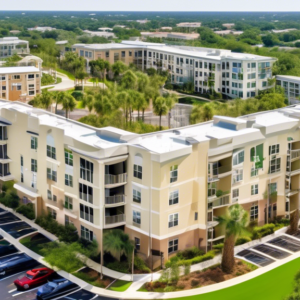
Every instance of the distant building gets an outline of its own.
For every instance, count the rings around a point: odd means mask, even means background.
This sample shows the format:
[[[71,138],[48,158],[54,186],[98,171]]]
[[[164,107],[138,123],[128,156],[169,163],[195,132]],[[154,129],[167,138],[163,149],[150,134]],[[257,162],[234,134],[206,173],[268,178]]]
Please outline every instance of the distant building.
[[[29,42],[24,40],[19,40],[19,38],[17,37],[3,37],[5,38],[0,38],[0,59],[7,58],[15,54],[29,54],[30,52],[29,46]]]
[[[114,25],[114,28],[123,28],[123,29],[127,27],[124,25]]]
[[[26,29],[29,31],[37,31],[41,32],[50,31],[56,30],[56,28],[48,27],[41,27],[37,26],[35,27]]]
[[[231,30],[227,29],[229,30],[214,31],[214,33],[222,36],[224,35],[228,35],[230,34],[235,35],[239,35],[243,34],[243,31],[237,31]]]
[[[226,29],[230,29],[234,27],[235,25],[235,23],[225,23],[223,24],[222,25],[222,26],[228,28]]]
[[[0,68],[0,90],[1,94],[0,98],[12,101],[21,100],[19,101],[27,102],[40,93],[41,85],[41,70],[35,67],[31,66],[23,66],[21,67],[6,67]]]
[[[149,22],[150,21],[146,19],[144,20],[136,20],[136,22],[141,24],[145,24]]]
[[[184,22],[176,24],[177,27],[190,28],[197,28],[201,27],[201,22]]]
[[[200,34],[196,33],[188,33],[170,32],[141,32],[141,36],[144,38],[148,37],[157,38],[168,38],[186,40],[192,40],[196,39],[200,37]]]
[[[98,28],[99,31],[108,32],[109,31],[113,31],[113,29],[108,27],[104,27],[102,28]]]
[[[162,30],[172,30],[172,27],[161,27]]]
[[[57,41],[55,44],[59,47],[60,53],[60,55],[61,57],[65,55],[64,54],[66,50],[66,46],[68,43],[68,41],[66,40],[62,40],[64,41]]]
[[[95,31],[83,30],[83,32],[92,36],[97,36],[107,38],[116,38],[115,34],[110,32],[100,31]]]
[[[276,30],[275,29],[271,30],[273,33],[284,33],[296,30],[299,30],[295,28],[290,28],[290,29]]]
[[[279,86],[283,87],[285,91],[285,96],[288,98],[289,104],[295,104],[300,103],[300,98],[299,100],[300,92],[299,94],[300,88],[300,77],[295,76],[281,75],[277,75],[276,78],[276,85]]]
[[[11,30],[10,33],[14,35],[18,34],[22,31],[16,30]]]

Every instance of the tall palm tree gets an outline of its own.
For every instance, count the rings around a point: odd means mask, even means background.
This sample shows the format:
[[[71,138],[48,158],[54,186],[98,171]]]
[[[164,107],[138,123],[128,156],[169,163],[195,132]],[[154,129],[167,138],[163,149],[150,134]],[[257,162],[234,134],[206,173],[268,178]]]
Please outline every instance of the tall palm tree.
[[[104,251],[110,252],[119,262],[122,253],[124,249],[124,244],[122,238],[123,231],[119,229],[113,229],[115,230],[110,230],[105,232],[103,236],[103,247]]]
[[[47,91],[45,91],[40,94],[36,96],[34,100],[36,101],[37,106],[41,107],[45,109],[48,109],[52,102],[52,98],[49,92]]]
[[[238,203],[229,207],[227,213],[223,216],[216,217],[215,219],[220,225],[225,227],[225,239],[222,257],[222,263],[221,261],[222,270],[227,273],[232,273],[235,262],[234,255],[234,248],[236,239],[242,235],[247,235],[247,231],[246,228],[249,222],[248,214]]]
[[[63,108],[66,112],[65,117],[68,118],[69,116],[69,112],[74,110],[76,106],[76,102],[75,98],[71,95],[65,92],[64,93],[62,97],[62,104]]]
[[[214,114],[214,112],[212,106],[210,104],[207,104],[203,105],[201,112],[202,111],[201,115],[202,113],[202,118],[204,121],[208,121],[212,119]]]
[[[84,94],[82,102],[83,107],[87,107],[90,113],[93,109],[95,104],[95,98],[93,94]]]
[[[161,123],[161,119],[162,115],[166,115],[167,114],[169,109],[167,103],[166,98],[159,96],[161,97],[156,98],[156,99],[153,103],[153,110],[155,114],[159,116],[159,123],[160,131],[162,128]]]
[[[53,102],[55,102],[55,114],[57,114],[57,110],[58,104],[62,103],[62,100],[64,96],[64,92],[60,91],[54,91],[50,93],[52,97]]]

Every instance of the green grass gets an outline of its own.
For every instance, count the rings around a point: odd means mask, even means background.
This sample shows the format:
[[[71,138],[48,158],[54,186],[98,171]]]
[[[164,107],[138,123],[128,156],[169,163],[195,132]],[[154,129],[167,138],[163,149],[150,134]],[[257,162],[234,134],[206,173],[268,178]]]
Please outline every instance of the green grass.
[[[73,74],[65,70],[61,69],[58,68],[57,70],[56,68],[57,72],[67,75],[69,79],[74,80],[75,80],[75,78]]]
[[[45,240],[44,242],[38,241],[40,240],[32,241],[31,240],[32,236],[28,236],[20,240],[20,243],[29,249],[38,254],[42,256],[44,256],[44,252],[43,254],[42,250],[45,244]]]
[[[89,276],[89,275],[82,272],[78,272],[71,274],[82,280],[92,285],[100,288],[104,288],[106,287],[104,283],[100,281],[99,280],[99,276],[94,276],[96,277]],[[105,277],[104,278],[105,280]]]
[[[120,292],[124,292],[125,291],[131,286],[132,282],[125,281],[121,280],[118,280],[114,282],[108,289],[109,290]]]
[[[295,274],[300,270],[300,258],[296,259],[259,276],[247,281],[231,287],[214,292],[198,295],[173,299],[182,300],[214,300],[218,299],[227,300],[254,300],[252,299],[261,300],[282,300],[292,292],[293,288]]]

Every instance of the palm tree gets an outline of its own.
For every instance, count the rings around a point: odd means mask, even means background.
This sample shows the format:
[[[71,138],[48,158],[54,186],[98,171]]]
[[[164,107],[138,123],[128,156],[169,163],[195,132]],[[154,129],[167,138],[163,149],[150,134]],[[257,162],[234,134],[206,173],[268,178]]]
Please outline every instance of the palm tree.
[[[74,110],[76,106],[76,102],[75,98],[71,95],[65,92],[64,93],[62,97],[62,104],[63,108],[66,112],[65,117],[68,118],[69,116],[69,111],[73,111]]]
[[[59,103],[62,103],[62,100],[64,96],[64,92],[58,91],[55,91],[51,92],[51,94],[53,102],[55,102],[56,106],[55,104],[55,114],[57,114],[57,107]]]
[[[299,209],[296,209],[292,214],[291,212],[290,219],[290,225],[288,230],[290,234],[292,234],[296,233],[299,229]]]
[[[46,109],[50,106],[52,102],[52,98],[49,92],[47,91],[45,91],[40,94],[36,96],[34,100],[36,101],[37,105],[38,106],[43,108]]]
[[[136,89],[137,87],[137,76],[130,70],[129,70],[125,72],[121,80],[121,83],[125,90],[126,89]]]
[[[156,98],[156,99],[153,104],[153,110],[155,114],[159,116],[159,123],[160,131],[162,128],[161,123],[161,119],[162,115],[166,115],[167,114],[169,109],[167,103],[166,98],[159,96],[161,97]]]
[[[202,111],[202,118],[204,121],[208,121],[212,119],[214,114],[213,109],[210,104],[205,104],[204,106],[203,104]]]
[[[113,229],[115,230],[110,230],[105,232],[103,238],[103,247],[104,251],[110,252],[119,262],[122,252],[124,248],[124,244],[122,239],[123,231],[119,229]]]
[[[111,67],[112,70],[114,74],[114,77],[118,77],[121,73],[125,72],[128,68],[122,61],[116,61]]]
[[[247,231],[246,228],[249,222],[248,214],[238,203],[229,207],[226,215],[217,217],[215,219],[220,225],[225,227],[225,239],[223,251],[222,258],[221,266],[223,271],[227,273],[232,273],[235,262],[234,255],[234,248],[236,239],[242,235],[247,235]]]
[[[84,94],[82,102],[83,107],[87,107],[90,113],[93,109],[95,104],[95,98],[93,94]]]

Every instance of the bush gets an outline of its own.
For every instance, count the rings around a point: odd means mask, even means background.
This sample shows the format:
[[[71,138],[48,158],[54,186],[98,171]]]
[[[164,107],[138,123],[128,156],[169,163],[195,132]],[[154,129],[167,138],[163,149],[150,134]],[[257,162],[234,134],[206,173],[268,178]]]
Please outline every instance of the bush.
[[[193,258],[204,254],[204,251],[201,250],[195,246],[190,248],[180,251],[176,254],[176,256],[181,259],[179,260],[191,259]]]
[[[78,91],[73,91],[71,95],[78,101],[82,100],[83,98],[83,93]]]
[[[275,225],[271,223],[270,224],[266,224],[260,227],[254,227],[252,235],[252,239],[259,239],[263,237],[271,234],[275,232],[274,231]]]
[[[109,263],[105,266],[108,268],[122,273],[127,273],[128,271],[128,263],[124,263],[117,261],[114,262]]]
[[[177,263],[173,263],[171,266],[171,270],[170,279],[171,281],[176,282],[179,280],[180,271],[179,269],[179,265]]]
[[[0,202],[4,205],[10,208],[15,209],[20,205],[20,200],[15,190],[12,190],[12,191],[4,193],[0,199]],[[4,187],[3,185],[2,189],[2,191]]]
[[[171,286],[168,286],[164,288],[164,292],[171,292],[175,291],[175,287]]]
[[[34,206],[32,203],[27,203],[29,204],[19,206],[16,210],[16,212],[17,212],[23,215],[29,219],[31,220],[35,219],[35,215]]]
[[[173,85],[170,83],[166,83],[164,87],[166,89],[172,90],[173,89]]]
[[[189,275],[191,268],[191,264],[189,263],[185,263],[184,266],[184,275],[187,275],[185,276]]]
[[[49,74],[45,73],[43,73],[41,79],[41,84],[42,86],[51,85],[55,83],[55,81],[54,77]]]
[[[249,237],[241,237],[237,239],[235,244],[236,246],[244,244],[250,242],[252,239]]]
[[[217,251],[217,252],[221,252],[224,247],[224,243],[220,243],[216,245],[213,245],[213,249]]]
[[[150,273],[151,271],[146,265],[144,261],[140,257],[136,256],[135,255],[134,262],[134,268],[137,270],[139,270],[143,272],[144,273]]]
[[[193,287],[197,287],[199,285],[199,281],[194,279],[191,281],[191,286]]]

